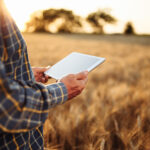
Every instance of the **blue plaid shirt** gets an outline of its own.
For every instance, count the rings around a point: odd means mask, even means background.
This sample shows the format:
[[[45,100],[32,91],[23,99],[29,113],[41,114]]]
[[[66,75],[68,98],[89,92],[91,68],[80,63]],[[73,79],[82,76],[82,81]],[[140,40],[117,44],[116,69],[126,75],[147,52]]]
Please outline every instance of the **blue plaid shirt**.
[[[35,82],[31,67],[28,58],[27,49],[26,44],[21,34],[13,20],[10,16],[6,9],[2,0],[0,0],[0,150],[26,150],[30,149],[35,150],[43,149],[43,124],[48,116],[48,112],[49,108],[53,107],[58,104],[64,103],[67,99],[67,92],[66,88],[62,82],[46,86],[42,84]]]

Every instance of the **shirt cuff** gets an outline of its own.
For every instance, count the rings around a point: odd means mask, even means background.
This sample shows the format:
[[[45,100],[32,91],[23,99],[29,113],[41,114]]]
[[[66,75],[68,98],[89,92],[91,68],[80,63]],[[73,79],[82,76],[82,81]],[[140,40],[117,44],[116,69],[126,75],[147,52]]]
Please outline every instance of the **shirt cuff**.
[[[49,93],[53,100],[53,104],[52,105],[62,104],[63,103],[67,101],[68,99],[68,94],[66,86],[63,84],[65,83],[59,82],[58,83],[52,84],[46,86],[49,92]]]

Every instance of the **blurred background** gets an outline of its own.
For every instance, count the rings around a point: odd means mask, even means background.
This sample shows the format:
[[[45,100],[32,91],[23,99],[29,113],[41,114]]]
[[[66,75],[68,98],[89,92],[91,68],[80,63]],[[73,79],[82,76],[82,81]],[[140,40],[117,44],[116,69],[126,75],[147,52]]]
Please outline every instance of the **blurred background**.
[[[73,51],[79,52],[106,58],[105,63],[90,73],[89,74],[89,80],[86,88],[81,95],[75,98],[71,101],[51,109],[47,120],[44,127],[45,150],[150,150],[150,18],[150,0],[96,0],[55,0],[5,0],[7,6],[11,14],[22,32],[27,43],[30,62],[32,66],[44,66],[53,65],[58,61]],[[49,83],[55,82],[54,80],[50,80]]]

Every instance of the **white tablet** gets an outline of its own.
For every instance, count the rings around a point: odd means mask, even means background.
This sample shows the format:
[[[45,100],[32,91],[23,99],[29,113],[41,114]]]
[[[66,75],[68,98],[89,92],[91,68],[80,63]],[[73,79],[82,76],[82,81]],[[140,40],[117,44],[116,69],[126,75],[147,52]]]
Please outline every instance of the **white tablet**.
[[[58,62],[54,65],[48,70],[44,73],[47,75],[57,80],[58,80],[65,76],[69,74],[75,74],[83,71],[87,71],[89,72],[93,70],[96,67],[105,61],[105,58],[99,57],[94,56],[80,53],[74,52],[70,54],[63,59]]]

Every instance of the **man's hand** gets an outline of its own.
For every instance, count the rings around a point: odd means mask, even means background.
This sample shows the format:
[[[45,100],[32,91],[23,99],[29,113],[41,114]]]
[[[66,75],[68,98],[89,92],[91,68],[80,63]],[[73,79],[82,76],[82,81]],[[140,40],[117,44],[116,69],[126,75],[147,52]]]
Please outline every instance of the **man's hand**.
[[[86,83],[87,83],[88,75],[88,71],[84,71],[86,72],[82,72],[77,74],[72,74],[68,75],[60,80],[61,83],[62,81],[65,85],[67,89],[68,93],[68,99],[71,99],[76,96],[80,94],[85,87]]]
[[[34,67],[36,68],[32,68],[32,70],[34,74],[35,80],[38,82],[46,83],[48,81],[49,77],[50,76],[48,76],[43,73],[51,67]]]

